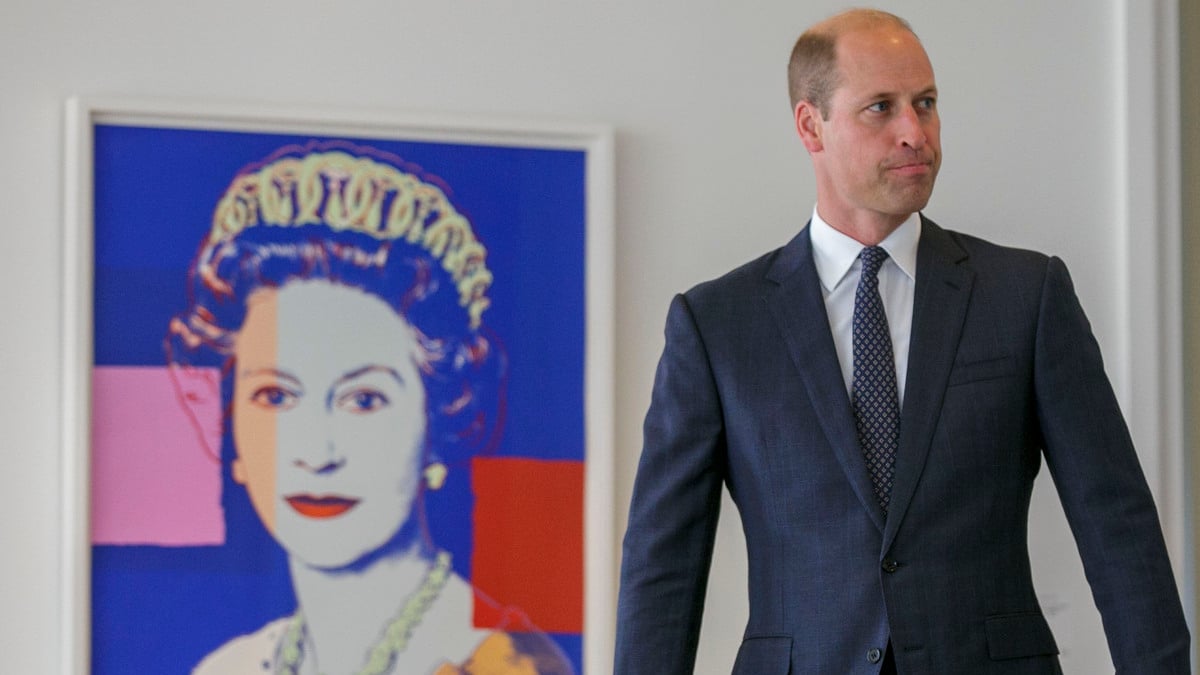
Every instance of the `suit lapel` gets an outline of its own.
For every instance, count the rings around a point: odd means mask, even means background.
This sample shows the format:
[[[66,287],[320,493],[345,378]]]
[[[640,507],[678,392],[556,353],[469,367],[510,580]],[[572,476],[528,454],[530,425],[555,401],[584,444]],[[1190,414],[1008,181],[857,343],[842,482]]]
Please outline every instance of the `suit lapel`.
[[[931,221],[923,218],[918,253],[912,328],[898,453],[888,520],[884,535],[884,552],[889,548],[910,503],[924,467],[945,394],[950,371],[956,355],[974,279],[974,273],[963,263],[967,255],[947,233]]]
[[[807,226],[784,249],[768,271],[767,279],[777,285],[767,296],[767,303],[781,331],[793,363],[801,375],[824,432],[855,493],[881,532],[884,528],[884,516],[873,491],[858,440],[851,408],[830,329],[820,282],[812,257],[811,242]]]

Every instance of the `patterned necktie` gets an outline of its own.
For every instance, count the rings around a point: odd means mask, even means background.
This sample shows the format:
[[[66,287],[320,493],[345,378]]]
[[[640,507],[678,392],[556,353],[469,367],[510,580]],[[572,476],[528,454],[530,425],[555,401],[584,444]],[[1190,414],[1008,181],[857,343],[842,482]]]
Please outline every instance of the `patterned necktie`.
[[[852,400],[857,432],[877,497],[886,515],[889,506],[899,434],[899,408],[893,350],[883,304],[878,288],[878,271],[888,255],[885,250],[877,246],[863,248],[860,254],[862,265],[860,281],[856,291],[853,318],[853,369]]]

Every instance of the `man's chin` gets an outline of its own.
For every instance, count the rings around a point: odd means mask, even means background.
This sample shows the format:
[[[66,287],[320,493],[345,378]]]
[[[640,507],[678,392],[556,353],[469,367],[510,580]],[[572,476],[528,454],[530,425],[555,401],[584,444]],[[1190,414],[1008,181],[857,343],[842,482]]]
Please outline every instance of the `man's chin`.
[[[928,185],[912,186],[908,189],[899,191],[893,195],[890,213],[909,215],[925,208],[932,196],[932,181]]]

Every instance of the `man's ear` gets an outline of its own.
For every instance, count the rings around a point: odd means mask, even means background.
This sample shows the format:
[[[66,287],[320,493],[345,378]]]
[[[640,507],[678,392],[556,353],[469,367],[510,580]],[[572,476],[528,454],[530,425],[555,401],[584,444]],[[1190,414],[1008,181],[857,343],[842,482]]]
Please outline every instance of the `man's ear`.
[[[796,104],[794,111],[794,120],[797,133],[808,152],[812,155],[823,150],[823,135],[822,118],[820,112],[816,106],[810,102],[802,100]]]

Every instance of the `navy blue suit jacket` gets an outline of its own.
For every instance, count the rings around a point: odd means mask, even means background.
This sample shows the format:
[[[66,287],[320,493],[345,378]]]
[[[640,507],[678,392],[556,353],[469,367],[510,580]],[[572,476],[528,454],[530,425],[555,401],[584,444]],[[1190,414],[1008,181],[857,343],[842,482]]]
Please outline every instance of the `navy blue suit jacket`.
[[[733,672],[752,675],[877,673],[878,651],[891,642],[901,675],[1059,673],[1057,647],[1034,592],[1027,546],[1027,521],[1033,480],[1045,458],[1076,540],[1119,674],[1189,673],[1189,638],[1156,511],[1090,328],[1062,261],[1033,252],[1000,247],[923,221],[918,253],[912,334],[891,509],[886,519],[872,491],[830,330],[807,227],[784,247],[674,298],[667,321],[665,349],[658,368],[623,550],[615,668],[617,675],[690,674],[693,665],[722,488],[727,487],[739,511],[748,549],[749,618]]]

